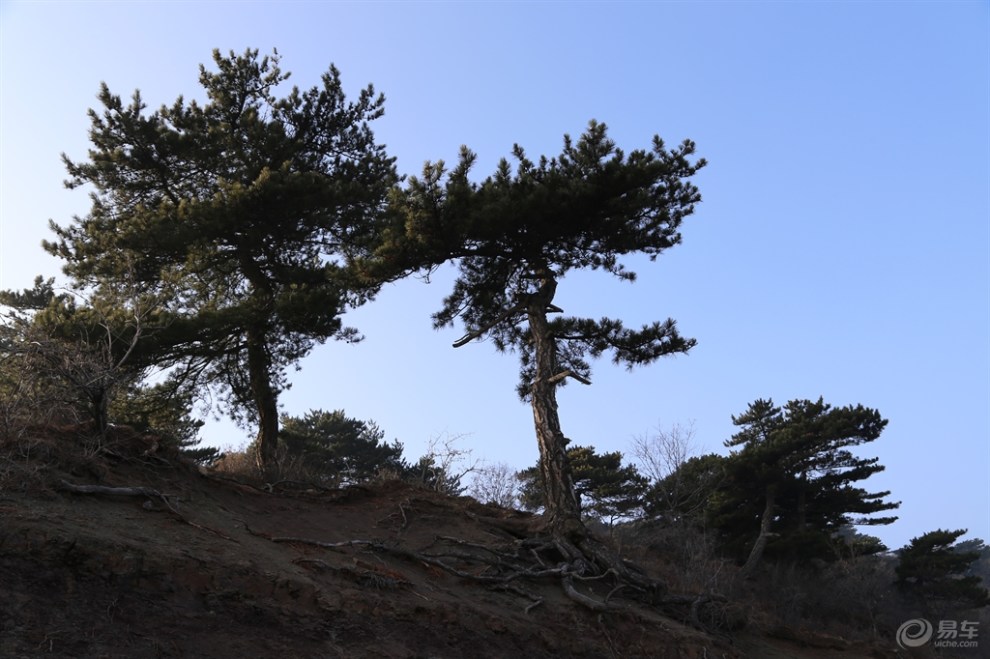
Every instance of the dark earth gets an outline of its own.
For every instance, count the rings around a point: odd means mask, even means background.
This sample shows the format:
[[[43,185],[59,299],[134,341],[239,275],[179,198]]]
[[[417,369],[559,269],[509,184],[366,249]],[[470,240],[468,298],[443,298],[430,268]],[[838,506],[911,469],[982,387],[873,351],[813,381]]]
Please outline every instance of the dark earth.
[[[761,628],[748,620],[746,610],[727,604],[724,629],[699,628],[639,602],[613,597],[614,611],[594,611],[566,596],[558,581],[522,578],[503,583],[480,581],[491,569],[478,560],[489,547],[511,547],[527,529],[540,529],[540,517],[448,496],[397,480],[333,490],[290,481],[268,486],[237,482],[156,450],[150,440],[136,436],[96,446],[53,431],[21,443],[0,462],[0,657],[285,657],[480,658],[485,657],[836,658],[909,656],[890,647],[873,646],[802,630]],[[580,585],[584,594],[603,600],[612,596],[610,584],[587,582]],[[622,550],[649,572],[650,553],[627,545]],[[80,491],[90,485],[127,490]]]

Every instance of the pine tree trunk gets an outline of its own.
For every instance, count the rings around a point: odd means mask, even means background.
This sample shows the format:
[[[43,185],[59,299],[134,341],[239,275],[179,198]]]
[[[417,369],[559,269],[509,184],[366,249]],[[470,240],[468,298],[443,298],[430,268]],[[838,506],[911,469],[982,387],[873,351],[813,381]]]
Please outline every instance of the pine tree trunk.
[[[270,358],[267,352],[264,340],[264,333],[256,330],[249,330],[247,334],[247,353],[251,392],[258,411],[259,429],[257,439],[257,453],[256,458],[259,468],[267,475],[275,468],[277,455],[278,423],[277,395],[271,384],[270,367]]]
[[[765,508],[761,517],[760,529],[760,533],[754,545],[746,562],[740,571],[739,576],[744,579],[748,579],[762,559],[763,554],[769,538],[771,534],[770,530],[770,526],[773,516],[775,504],[776,488],[774,485],[769,485],[766,491],[766,503]]]
[[[96,385],[95,389],[90,393],[92,415],[96,431],[101,440],[106,439],[109,426],[108,397],[106,389],[101,385]]]
[[[539,290],[531,296],[527,309],[529,328],[533,342],[535,365],[535,377],[531,387],[531,399],[536,433],[540,451],[540,471],[544,485],[545,515],[549,532],[559,537],[576,538],[584,536],[584,528],[580,516],[580,503],[574,488],[571,470],[566,451],[567,440],[561,431],[556,398],[556,384],[550,381],[557,370],[556,345],[547,320],[547,309],[554,296],[556,283],[551,277],[542,281]]]
[[[799,488],[797,506],[797,526],[798,532],[804,531],[807,526],[807,474],[803,472],[798,485]]]

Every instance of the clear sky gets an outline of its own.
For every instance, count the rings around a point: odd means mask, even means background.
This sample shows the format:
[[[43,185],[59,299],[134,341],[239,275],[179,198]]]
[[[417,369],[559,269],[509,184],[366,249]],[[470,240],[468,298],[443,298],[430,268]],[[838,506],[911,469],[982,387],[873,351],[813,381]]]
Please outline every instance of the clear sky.
[[[60,153],[85,159],[89,109],[102,80],[124,98],[138,87],[150,106],[200,95],[197,64],[210,62],[211,49],[277,48],[294,84],[308,88],[334,62],[352,95],[369,81],[387,96],[386,116],[374,127],[404,173],[417,173],[425,159],[454,161],[462,143],[479,153],[477,176],[487,175],[517,141],[533,156],[558,154],[564,133],[579,135],[592,117],[607,123],[621,148],[645,148],[656,133],[672,144],[691,137],[710,164],[696,179],[705,200],[684,226],[684,242],[653,263],[630,261],[641,277],[633,286],[602,275],[568,276],[559,287],[558,304],[570,314],[621,317],[631,325],[673,317],[699,345],[689,354],[629,373],[606,362],[595,364],[592,387],[571,384],[559,392],[563,430],[575,443],[629,452],[631,440],[656,428],[694,422],[699,450],[719,450],[734,430],[730,420],[756,398],[824,398],[834,405],[863,403],[891,420],[882,438],[865,449],[888,468],[865,484],[903,502],[898,523],[873,531],[894,548],[933,528],[969,528],[971,538],[990,536],[990,3],[974,2],[640,2],[636,3],[24,2],[1,2],[0,21],[0,288],[27,288],[36,274],[56,275],[60,264],[40,249],[49,218],[63,224],[89,208],[86,192],[64,190]],[[480,458],[524,468],[538,456],[530,411],[516,397],[517,360],[481,342],[453,350],[459,330],[433,332],[429,318],[449,289],[449,272],[427,284],[412,279],[385,289],[375,302],[348,315],[368,338],[358,346],[328,345],[313,351],[282,401],[285,412],[344,408],[350,416],[375,420],[415,460],[433,436],[464,435],[460,445]],[[221,447],[242,444],[246,435],[229,423],[210,423],[205,439]]]

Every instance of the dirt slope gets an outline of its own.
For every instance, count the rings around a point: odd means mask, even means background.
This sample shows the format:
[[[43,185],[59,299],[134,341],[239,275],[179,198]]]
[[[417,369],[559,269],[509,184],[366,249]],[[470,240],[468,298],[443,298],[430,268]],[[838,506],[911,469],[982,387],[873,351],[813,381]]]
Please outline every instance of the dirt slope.
[[[303,490],[286,485],[269,492],[205,476],[188,464],[119,454],[66,468],[42,466],[19,478],[8,475],[0,494],[0,657],[506,657],[839,657],[882,656],[843,646],[818,648],[743,633],[734,638],[710,635],[641,607],[598,614],[566,598],[556,582],[514,582],[500,588],[457,576],[415,556],[442,555],[454,566],[458,555],[478,555],[484,547],[514,542],[513,531],[537,521],[521,513],[482,506],[467,498],[454,499],[398,482],[338,491]],[[82,484],[152,488],[167,497],[79,493],[66,488]],[[588,583],[584,591],[604,599],[609,587]],[[326,543],[350,543],[328,549],[291,538]],[[482,573],[473,562],[463,561],[463,569]]]

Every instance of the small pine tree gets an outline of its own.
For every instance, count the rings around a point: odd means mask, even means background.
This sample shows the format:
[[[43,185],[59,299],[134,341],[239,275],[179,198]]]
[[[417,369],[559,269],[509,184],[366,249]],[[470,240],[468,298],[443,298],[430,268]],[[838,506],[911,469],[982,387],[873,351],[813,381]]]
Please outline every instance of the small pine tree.
[[[726,479],[726,458],[713,453],[689,458],[668,475],[652,483],[645,494],[645,512],[651,517],[670,523],[687,521],[702,522],[709,511],[713,499]]]
[[[383,470],[402,472],[409,468],[402,457],[403,445],[396,440],[391,443],[384,442],[385,433],[372,421],[362,421],[347,416],[343,410],[328,412],[321,410],[312,410],[301,417],[282,415],[281,422],[280,441],[288,457],[295,458],[305,470],[321,479],[336,483],[352,483],[367,480]]]
[[[643,497],[648,481],[633,465],[622,465],[623,454],[619,451],[598,454],[593,447],[576,446],[568,449],[567,456],[573,471],[576,491],[580,499],[582,511],[587,515],[612,525],[618,519],[631,517],[642,512]],[[538,465],[519,472],[518,477],[522,484],[521,500],[525,508],[535,510],[545,506],[546,493],[542,485],[541,473]]]
[[[913,538],[909,544],[898,552],[900,562],[895,569],[897,576],[897,584],[903,590],[916,596],[929,605],[957,606],[965,609],[978,608],[990,605],[990,593],[982,586],[980,577],[974,575],[966,576],[967,571],[973,563],[980,559],[980,553],[975,551],[959,551],[954,545],[960,536],[966,533],[965,529],[952,531],[939,529]]]
[[[110,405],[109,415],[114,422],[130,426],[140,431],[155,434],[167,444],[175,447],[186,457],[202,464],[211,464],[222,456],[218,448],[200,446],[202,440],[198,433],[205,422],[194,417],[195,393],[191,390],[182,388],[181,384],[173,379],[154,385],[137,384],[130,387]]]

